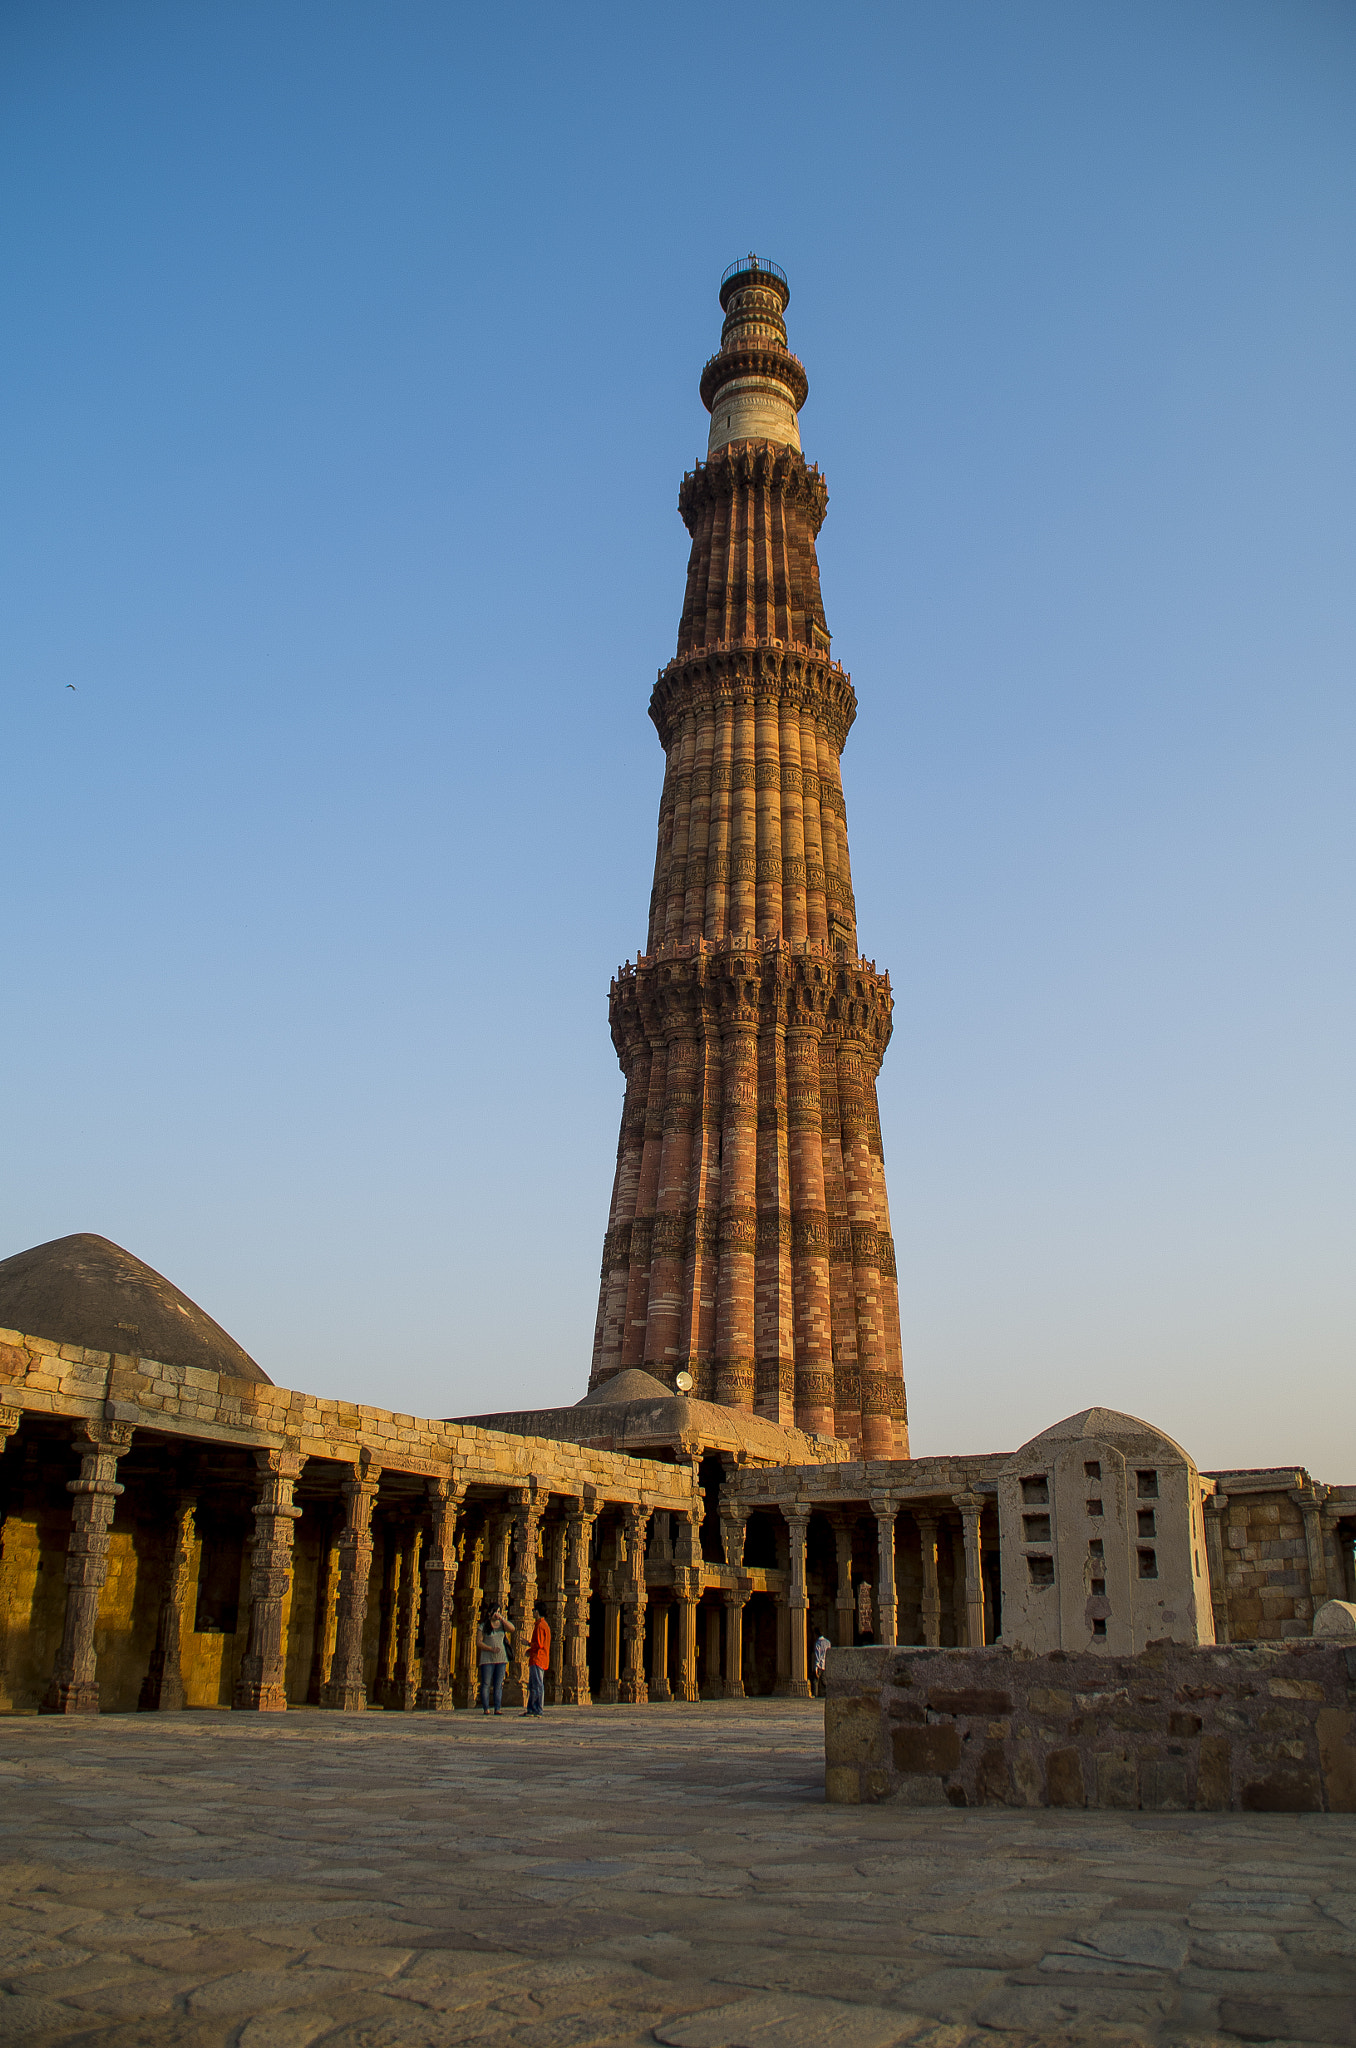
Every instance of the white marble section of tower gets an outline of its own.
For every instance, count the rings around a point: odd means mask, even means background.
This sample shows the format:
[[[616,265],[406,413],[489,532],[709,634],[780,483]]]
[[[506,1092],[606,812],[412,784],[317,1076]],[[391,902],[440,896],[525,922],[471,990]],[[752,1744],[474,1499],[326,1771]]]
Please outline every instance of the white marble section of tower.
[[[766,441],[801,450],[797,413],[804,400],[803,369],[789,351],[783,314],[786,301],[785,279],[780,272],[750,256],[726,302],[726,317],[722,334],[722,356],[736,359],[738,373],[722,382],[713,402],[708,454],[736,441]]]

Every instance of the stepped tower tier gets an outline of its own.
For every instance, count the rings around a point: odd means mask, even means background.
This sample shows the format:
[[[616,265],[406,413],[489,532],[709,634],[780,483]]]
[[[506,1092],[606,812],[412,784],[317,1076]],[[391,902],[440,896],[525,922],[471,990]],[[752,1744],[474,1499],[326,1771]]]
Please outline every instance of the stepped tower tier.
[[[751,255],[727,271],[719,293],[725,317],[720,350],[703,369],[699,392],[712,417],[707,455],[682,482],[678,505],[692,542],[676,656],[658,675],[649,710],[667,756],[646,949],[611,984],[611,1028],[626,1087],[589,1388],[636,1367],[671,1386],[687,1372],[697,1397],[847,1440],[868,1458],[908,1455],[896,1274],[875,1085],[891,1029],[890,979],[859,955],[839,759],[857,709],[849,675],[834,659],[820,593],[816,540],[828,506],[824,478],[801,455],[798,420],[809,382],[786,342],[787,281],[779,268]]]

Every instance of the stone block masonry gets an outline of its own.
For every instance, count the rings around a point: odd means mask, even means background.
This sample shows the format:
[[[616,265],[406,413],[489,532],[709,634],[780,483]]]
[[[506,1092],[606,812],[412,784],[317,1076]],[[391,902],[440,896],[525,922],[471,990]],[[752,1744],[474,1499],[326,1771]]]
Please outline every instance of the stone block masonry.
[[[826,1796],[831,1803],[1085,1808],[1267,1812],[1356,1813],[1356,1649],[1312,1642],[1201,1649],[1162,1644],[1125,1659],[1094,1653],[1023,1657],[999,1648],[968,1651],[844,1649],[829,1653],[825,1712]]]

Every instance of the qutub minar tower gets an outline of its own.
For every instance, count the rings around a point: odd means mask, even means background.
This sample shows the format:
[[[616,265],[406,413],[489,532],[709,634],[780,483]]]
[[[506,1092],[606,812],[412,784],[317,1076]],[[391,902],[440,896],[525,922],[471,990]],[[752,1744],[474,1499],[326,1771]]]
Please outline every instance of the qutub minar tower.
[[[787,347],[788,284],[780,268],[750,255],[724,274],[721,349],[704,367],[699,392],[712,417],[706,461],[682,479],[678,508],[693,539],[676,656],[658,675],[649,710],[667,755],[646,950],[613,981],[609,1017],[626,1089],[589,1387],[638,1366],[670,1386],[687,1372],[696,1397],[846,1440],[867,1457],[905,1456],[908,1448],[897,1287],[875,1084],[892,1025],[890,981],[858,949],[839,758],[857,710],[849,675],[833,658],[820,592],[816,539],[828,505],[824,479],[802,456],[797,416],[809,389],[804,367]]]

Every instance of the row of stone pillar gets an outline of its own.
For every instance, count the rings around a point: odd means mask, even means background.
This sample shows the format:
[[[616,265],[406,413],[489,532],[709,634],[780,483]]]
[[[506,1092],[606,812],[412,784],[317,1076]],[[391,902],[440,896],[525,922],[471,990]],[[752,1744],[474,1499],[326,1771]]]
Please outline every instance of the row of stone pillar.
[[[478,1530],[466,1522],[456,1542],[462,1495],[450,1477],[427,1480],[424,1517],[400,1531],[387,1621],[377,1656],[380,1703],[435,1712],[474,1702],[479,1613],[487,1601],[505,1608],[515,1629],[505,1697],[526,1702],[526,1661],[536,1603],[541,1598],[553,1631],[548,1697],[561,1704],[589,1703],[588,1636],[592,1590],[591,1537],[600,1506],[574,1497],[546,1530],[545,1583],[539,1587],[539,1557],[547,1499],[532,1482],[510,1493],[504,1505],[488,1504]],[[697,1699],[697,1609],[702,1593],[698,1510],[687,1510],[675,1554],[672,1599],[654,1606],[649,1676],[645,1670],[647,1507],[630,1503],[621,1509],[617,1562],[604,1597],[601,1700],[642,1703],[651,1697]],[[73,1506],[66,1567],[67,1599],[62,1638],[43,1710],[63,1714],[98,1712],[95,1628],[119,1486],[116,1466],[133,1439],[130,1425],[92,1421],[80,1424],[81,1474],[69,1484]],[[270,1450],[254,1454],[259,1474],[250,1575],[248,1636],[232,1703],[245,1710],[278,1711],[286,1708],[286,1627],[297,1507],[292,1496],[304,1461],[298,1453]],[[365,1708],[364,1642],[373,1550],[372,1517],[382,1474],[366,1454],[341,1486],[342,1519],[317,1616],[311,1694],[319,1705],[344,1712]],[[195,1494],[185,1490],[176,1501],[172,1548],[142,1705],[166,1710],[184,1706],[180,1645],[189,1602]],[[808,1696],[806,1542],[811,1506],[783,1510],[789,1531],[789,1576],[779,1657],[781,1691]],[[966,1643],[985,1640],[980,1538],[981,1495],[954,1495],[963,1533]],[[878,1524],[877,1638],[896,1641],[895,1534],[898,1504],[884,1496],[870,1502]],[[941,1603],[937,1567],[938,1511],[914,1508],[923,1559],[922,1627],[928,1644],[941,1641]],[[719,1683],[726,1697],[742,1697],[742,1610],[749,1591],[726,1587],[725,1663]],[[838,1528],[839,1640],[854,1639],[850,1528]],[[676,1686],[669,1681],[669,1629],[677,1620]],[[416,1683],[416,1631],[421,1622],[423,1646]],[[716,1662],[708,1636],[708,1680]]]
[[[528,1652],[536,1603],[542,1598],[552,1627],[550,1696],[559,1703],[589,1702],[588,1633],[592,1585],[591,1536],[601,1505],[568,1495],[564,1514],[549,1525],[545,1585],[539,1589],[539,1553],[548,1498],[532,1480],[479,1511],[451,1478],[428,1479],[421,1511],[399,1524],[378,1651],[376,1694],[380,1704],[435,1712],[473,1703],[477,1691],[479,1614],[484,1603],[503,1606],[514,1627],[506,1698],[526,1703]],[[76,1425],[81,1473],[67,1485],[72,1497],[63,1634],[41,1710],[62,1715],[99,1711],[95,1634],[100,1596],[106,1582],[111,1528],[119,1496],[118,1463],[132,1442],[132,1425],[92,1420]],[[340,1486],[341,1525],[322,1557],[309,1697],[321,1707],[352,1712],[368,1705],[363,1655],[374,1548],[372,1520],[382,1472],[366,1452]],[[293,1496],[305,1459],[297,1452],[267,1450],[254,1453],[258,1475],[248,1591],[248,1632],[232,1702],[239,1710],[280,1711],[286,1708],[287,1629],[297,1508]],[[185,1706],[181,1644],[190,1609],[196,1493],[190,1486],[176,1495],[167,1568],[141,1706],[164,1711]],[[631,1503],[621,1508],[624,1573],[604,1611],[616,1678],[607,1697],[642,1702],[649,1696],[644,1666],[646,1536],[651,1510]]]
[[[985,1502],[981,1495],[967,1491],[952,1495],[952,1504],[959,1512],[962,1542],[963,1576],[960,1583],[964,1598],[956,1613],[957,1634],[963,1646],[982,1646],[986,1638],[980,1522]],[[898,1641],[898,1608],[895,1566],[896,1534],[900,1504],[891,1498],[877,1496],[869,1502],[877,1527],[878,1561],[873,1632],[878,1643],[893,1645]],[[929,1502],[909,1509],[919,1535],[923,1585],[920,1615],[923,1643],[934,1646],[941,1645],[943,1609],[938,1562],[939,1540],[946,1510]],[[836,1559],[835,1611],[838,1643],[850,1645],[855,1641],[857,1597],[852,1578],[852,1528],[841,1519],[835,1525]],[[794,1584],[798,1546],[803,1560],[804,1531],[811,1511],[808,1507],[802,1515],[786,1515],[792,1529],[792,1575]]]

